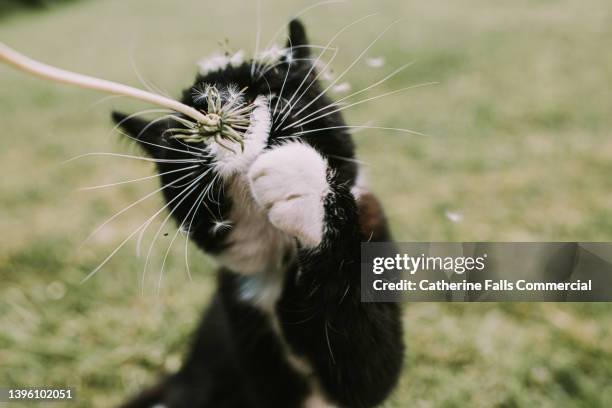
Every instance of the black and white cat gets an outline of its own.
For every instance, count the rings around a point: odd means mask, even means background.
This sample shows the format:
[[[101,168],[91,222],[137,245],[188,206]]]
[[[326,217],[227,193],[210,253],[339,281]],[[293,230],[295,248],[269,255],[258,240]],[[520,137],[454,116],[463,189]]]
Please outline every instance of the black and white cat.
[[[200,64],[200,72],[194,85],[183,92],[183,103],[207,111],[201,96],[204,85],[214,85],[227,98],[241,97],[254,105],[242,147],[230,141],[189,143],[168,136],[167,128],[178,126],[176,122],[149,122],[114,112],[113,119],[157,161],[165,198],[172,215],[191,240],[219,261],[218,290],[203,318],[182,369],[128,403],[124,407],[372,407],[382,402],[394,388],[401,370],[403,355],[402,329],[398,304],[360,302],[360,242],[365,241],[386,241],[390,239],[385,217],[377,200],[357,181],[359,170],[354,157],[354,145],[339,112],[332,112],[329,98],[323,96],[303,25],[295,20],[290,23],[287,49],[277,50],[274,62],[244,61],[241,53],[213,57]],[[290,129],[286,125],[309,115],[318,119]]]

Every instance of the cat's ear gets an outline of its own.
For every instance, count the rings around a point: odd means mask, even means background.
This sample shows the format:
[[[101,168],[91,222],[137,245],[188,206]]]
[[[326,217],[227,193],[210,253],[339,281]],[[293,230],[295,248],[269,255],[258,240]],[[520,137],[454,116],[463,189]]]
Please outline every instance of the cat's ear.
[[[290,21],[288,28],[288,38],[286,47],[292,50],[293,58],[310,58],[310,49],[309,45],[308,40],[304,26],[299,19],[294,19]]]
[[[113,111],[112,116],[113,121],[125,132],[130,139],[135,140],[151,157],[160,157],[160,153],[162,153],[163,147],[167,144],[164,139],[163,134],[164,130],[167,129],[167,125],[161,122],[150,122],[138,117],[132,117],[121,112]]]

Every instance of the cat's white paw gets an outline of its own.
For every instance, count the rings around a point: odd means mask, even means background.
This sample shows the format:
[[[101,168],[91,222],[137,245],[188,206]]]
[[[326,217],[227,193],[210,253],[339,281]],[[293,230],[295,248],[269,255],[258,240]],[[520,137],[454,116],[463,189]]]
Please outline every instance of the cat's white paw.
[[[249,170],[248,177],[252,194],[256,202],[267,212],[270,222],[279,229],[298,238],[303,245],[309,247],[316,247],[322,242],[324,228],[324,200],[330,190],[327,180],[327,162],[316,150],[307,145],[295,142],[280,146],[262,154],[255,161]]]
[[[224,139],[223,144],[231,149],[229,149],[213,141],[208,149],[213,158],[213,165],[215,169],[225,180],[237,174],[244,174],[256,158],[266,148],[271,126],[271,117],[268,99],[264,96],[259,96],[254,103],[255,107],[250,118],[251,123],[244,136],[243,146],[241,147],[239,143]]]

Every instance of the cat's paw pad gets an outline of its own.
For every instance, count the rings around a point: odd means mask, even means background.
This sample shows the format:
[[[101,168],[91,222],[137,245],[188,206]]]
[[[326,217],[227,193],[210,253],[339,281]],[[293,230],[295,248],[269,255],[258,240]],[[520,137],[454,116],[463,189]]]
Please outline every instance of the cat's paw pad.
[[[273,149],[259,156],[249,170],[248,177],[252,194],[256,202],[267,212],[270,222],[279,229],[298,238],[303,245],[309,247],[316,247],[321,243],[324,230],[324,200],[329,192],[329,186],[327,180],[327,163],[315,149],[302,143],[291,143]]]

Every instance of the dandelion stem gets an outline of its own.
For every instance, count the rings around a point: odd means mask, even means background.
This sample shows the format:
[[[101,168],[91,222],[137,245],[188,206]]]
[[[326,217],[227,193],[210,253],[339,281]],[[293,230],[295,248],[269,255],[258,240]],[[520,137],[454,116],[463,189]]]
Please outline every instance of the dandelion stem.
[[[20,70],[39,77],[57,82],[75,85],[80,87],[129,97],[168,108],[185,115],[191,118],[199,123],[208,124],[209,118],[204,114],[189,106],[172,99],[136,88],[122,84],[68,71],[51,66],[32,59],[12,49],[0,41],[0,61],[11,65]]]

